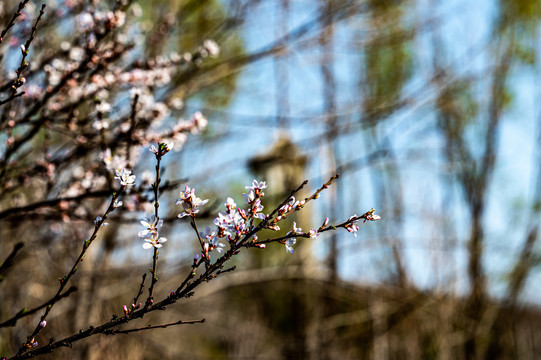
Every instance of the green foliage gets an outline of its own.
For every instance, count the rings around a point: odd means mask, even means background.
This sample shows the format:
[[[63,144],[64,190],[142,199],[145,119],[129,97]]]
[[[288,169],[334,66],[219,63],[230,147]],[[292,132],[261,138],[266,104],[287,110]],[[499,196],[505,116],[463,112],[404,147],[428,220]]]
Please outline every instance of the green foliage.
[[[386,11],[392,8],[397,6],[402,5],[408,1],[406,0],[369,0],[371,1],[368,1],[370,9],[381,11]]]
[[[155,1],[141,0],[141,4],[146,15],[142,20],[147,26],[152,26],[145,44],[147,54],[153,56],[160,53],[163,48],[184,52],[191,52],[199,47],[206,40],[211,39],[216,41],[220,47],[220,56],[216,59],[207,59],[202,67],[192,67],[185,73],[178,74],[171,84],[174,90],[174,95],[184,98],[194,96],[204,104],[214,108],[227,106],[232,100],[237,88],[237,80],[239,73],[227,67],[215,66],[227,59],[243,55],[245,51],[243,41],[236,28],[225,25],[231,23],[223,3],[217,0],[159,0]],[[198,76],[198,83],[194,84],[190,81],[196,73],[205,73],[205,76]]]
[[[364,63],[366,78],[366,96],[364,102],[364,107],[369,113],[375,110],[380,114],[384,115],[393,110],[385,110],[400,98],[403,87],[413,74],[413,52],[411,46],[412,33],[407,30],[407,26],[403,20],[402,10],[398,8],[388,9],[385,15],[385,28],[380,31],[375,39],[365,48]],[[382,16],[376,10],[383,10],[380,3],[374,10],[374,17]],[[395,2],[385,2],[385,10],[389,4]]]
[[[515,58],[520,62],[525,65],[533,66],[536,64],[537,60],[537,55],[534,48],[531,45],[527,44],[520,44],[516,46],[515,54]]]
[[[512,105],[514,98],[514,94],[509,87],[505,86],[500,94],[501,98],[502,109],[507,109]]]
[[[445,115],[444,118],[449,120],[445,127],[449,136],[453,138],[462,136],[461,135],[467,125],[474,122],[479,110],[479,106],[472,90],[472,82],[465,80],[459,80],[444,88],[437,100],[438,109]]]
[[[378,108],[398,99],[405,83],[412,74],[412,59],[410,50],[408,44],[400,44],[393,46],[385,47],[382,45],[372,48],[368,51],[365,64],[366,68],[369,91],[369,96],[367,108],[377,107]]]
[[[499,28],[500,31],[511,25],[520,25],[526,30],[533,31],[534,27],[541,17],[541,2],[534,0],[499,0],[499,12],[498,16]]]

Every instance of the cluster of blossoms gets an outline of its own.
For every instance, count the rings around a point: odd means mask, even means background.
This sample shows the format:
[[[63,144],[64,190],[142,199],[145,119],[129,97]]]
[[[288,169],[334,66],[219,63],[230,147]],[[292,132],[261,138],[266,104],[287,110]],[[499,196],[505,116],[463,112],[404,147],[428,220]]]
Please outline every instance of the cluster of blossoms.
[[[151,131],[142,131],[136,130],[133,135],[140,143],[145,145],[151,142],[158,143],[158,147],[152,144],[148,150],[157,155],[161,146],[164,146],[161,150],[161,157],[173,149],[180,150],[187,140],[187,133],[197,134],[202,132],[206,127],[208,123],[207,119],[199,112],[195,112],[190,121],[179,119],[169,132],[161,133],[155,133]],[[101,158],[108,170],[117,172],[117,179],[124,168],[133,163],[132,160],[129,164],[126,156],[117,154],[113,155],[111,149],[107,148],[101,155]],[[88,178],[87,184],[89,186],[94,183],[104,183],[98,178],[102,176],[91,171],[86,174]],[[132,159],[137,159],[141,153],[139,147],[133,147],[127,155]],[[121,131],[126,131],[130,128],[128,128]]]
[[[151,147],[149,150],[157,156],[162,156],[164,155],[173,149],[174,143],[170,141],[169,142],[159,143],[157,148],[155,145],[151,145]]]
[[[247,226],[246,221],[248,218],[245,209],[237,209],[237,205],[232,198],[228,198],[225,204],[227,210],[219,213],[217,218],[214,219],[214,223],[218,230],[216,236],[220,238],[226,238],[230,243],[239,240],[247,231]]]
[[[267,216],[262,212],[263,206],[261,203],[261,199],[264,195],[263,189],[267,187],[266,183],[254,180],[251,186],[246,186],[247,192],[243,194],[244,201],[248,207],[248,210],[240,209],[232,198],[228,197],[225,203],[226,210],[219,213],[214,222],[216,229],[214,230],[207,226],[204,232],[200,232],[199,235],[203,242],[203,255],[207,260],[210,252],[214,250],[221,253],[225,245],[218,240],[224,239],[231,244],[235,244],[246,235],[254,219],[265,220]],[[186,186],[184,190],[180,192],[180,196],[176,203],[183,206],[185,211],[178,215],[179,219],[188,216],[192,217],[199,211],[198,207],[207,203],[209,200],[202,200],[195,195],[195,189]]]
[[[300,201],[296,200],[294,196],[291,196],[288,202],[279,208],[277,217],[272,221],[272,225],[270,225],[270,228],[277,231],[281,229],[278,227],[277,222],[286,218],[291,212],[299,210],[304,206],[305,202],[304,200]]]
[[[363,224],[364,223],[367,221],[376,221],[381,219],[382,218],[378,215],[373,213],[376,211],[373,208],[361,217],[364,218]]]
[[[139,237],[144,238],[143,248],[148,249],[153,248],[161,248],[167,240],[165,237],[159,237],[159,228],[164,224],[162,219],[157,220],[154,215],[149,218],[147,218],[140,220],[141,225],[145,226],[145,230],[140,231],[138,234]]]
[[[121,186],[130,186],[135,184],[135,175],[131,175],[131,171],[124,168],[123,167],[120,171],[116,169],[116,175],[114,178],[119,180]]]
[[[208,202],[208,199],[204,200],[198,198],[195,194],[195,189],[191,189],[189,186],[185,186],[184,191],[180,191],[179,196],[175,203],[178,205],[182,205],[185,211],[179,214],[178,217],[182,218],[186,216],[190,216],[192,217],[199,212],[198,207],[204,205]]]
[[[364,223],[367,221],[376,221],[381,219],[380,215],[375,214],[375,210],[372,208],[371,210],[364,214],[360,216],[358,216],[355,214],[349,218],[344,227],[345,227],[347,231],[353,233],[356,238],[358,229],[359,231],[358,220],[362,218]]]
[[[358,229],[359,231],[358,220],[355,220],[351,221],[352,219],[357,218],[357,215],[355,214],[349,218],[348,221],[349,223],[345,225],[346,230],[349,232],[353,233],[356,238]],[[350,221],[352,222],[349,222]]]
[[[29,349],[35,347],[39,346],[38,345],[38,342],[34,340],[36,339],[34,338],[30,339],[32,340],[27,341],[24,345],[25,348]]]
[[[218,253],[222,253],[226,244],[220,243],[215,231],[210,228],[211,227],[205,226],[205,232],[200,232],[199,234],[201,238],[206,240],[203,245],[203,249],[204,255],[208,260],[210,251],[216,250]]]
[[[296,238],[294,237],[289,237],[285,239],[284,244],[287,252],[293,254],[294,250],[292,246],[296,244]],[[293,227],[292,231],[288,232],[286,236],[295,235],[304,235],[304,234],[301,228],[296,226],[296,222],[293,222]],[[311,228],[309,232],[307,233],[309,237],[313,239],[317,239],[317,237],[321,235],[320,234],[317,229],[315,229]],[[326,218],[324,223],[320,229],[324,228],[328,222],[328,218]]]
[[[253,221],[256,219],[261,220],[270,220],[265,226],[265,228],[277,231],[281,228],[275,223],[284,219],[293,212],[301,209],[305,205],[306,200],[298,201],[292,196],[287,203],[278,209],[276,217],[272,220],[268,219],[269,215],[264,214],[261,199],[264,195],[263,189],[267,187],[266,183],[253,180],[252,186],[246,186],[247,192],[242,195],[247,206],[246,210],[237,208],[237,204],[232,198],[228,197],[224,205],[226,210],[219,213],[213,222],[217,229],[212,229],[207,226],[204,232],[199,233],[203,248],[203,255],[205,259],[209,259],[209,252],[215,250],[221,253],[225,245],[218,240],[224,239],[233,246],[238,244],[254,227]],[[328,224],[329,220],[327,217],[318,229],[311,228],[306,234],[294,221],[293,228],[280,242],[284,244],[287,252],[293,254],[297,236],[315,239],[319,238],[321,230],[329,230]],[[182,205],[185,211],[178,215],[179,219],[186,216],[194,217],[198,211],[197,207],[205,204],[209,200],[202,200],[195,195],[195,190],[187,186],[185,190],[181,192],[177,204]],[[353,215],[341,226],[355,235],[359,228],[357,224],[362,217],[365,221],[375,221],[380,219],[379,215],[374,214],[374,209],[361,216]],[[258,243],[257,235],[253,233],[252,243],[254,247],[265,248],[265,243]]]
[[[278,210],[278,215],[272,220],[268,226],[268,228],[275,231],[279,231],[281,229],[277,223],[281,220],[286,218],[290,212],[295,211],[301,209],[304,205],[304,201],[296,201],[294,196],[291,196],[288,202],[282,206]],[[263,248],[265,247],[263,243],[257,247]],[[290,242],[295,243],[296,239],[288,241]],[[258,182],[254,179],[254,185]],[[260,218],[265,220],[265,217]],[[249,186],[245,188],[250,188]],[[246,196],[245,199],[246,202]]]
[[[264,195],[263,189],[267,187],[266,183],[253,180],[252,185],[244,187],[249,191],[242,194],[245,202],[248,206],[248,210],[239,209],[233,199],[229,197],[225,202],[226,211],[220,212],[214,222],[218,230],[217,236],[221,238],[226,238],[229,243],[235,243],[247,234],[251,223],[252,219],[266,220],[266,215],[262,212],[263,206],[261,203],[261,199]]]
[[[102,157],[109,170],[121,171],[134,166],[140,156],[140,147],[157,141],[174,142],[177,151],[186,143],[188,135],[201,133],[208,123],[200,111],[185,119],[178,114],[183,108],[183,96],[158,90],[170,90],[176,86],[174,80],[181,74],[200,67],[203,59],[219,56],[220,46],[209,38],[187,52],[172,52],[141,59],[141,22],[133,21],[143,14],[139,5],[126,0],[116,1],[114,9],[108,9],[109,2],[100,1],[68,0],[48,3],[41,23],[50,24],[55,15],[62,16],[62,21],[75,24],[72,28],[64,26],[55,37],[36,37],[33,43],[24,43],[39,13],[34,3],[26,1],[10,31],[3,39],[10,46],[9,53],[23,54],[24,69],[6,72],[0,88],[0,112],[4,119],[0,125],[0,142],[4,145],[0,151],[7,165],[23,142],[33,140],[31,135],[61,129],[66,141],[61,151],[55,152],[55,148],[45,149],[44,166],[49,181],[61,179],[58,164],[69,163],[84,169],[62,177],[65,187],[59,186],[62,190],[61,196],[73,197],[108,186],[108,178],[95,167],[89,169],[84,157],[98,147],[88,145],[101,143],[103,151]],[[11,92],[8,85],[17,81],[25,95],[3,104]],[[10,189],[21,186],[30,176],[5,176],[5,182]],[[36,128],[24,134],[30,118]],[[174,27],[176,19],[170,16],[167,26]],[[126,100],[129,94],[138,100],[131,103]],[[81,208],[77,216],[84,216],[88,211]]]
[[[138,303],[137,305],[132,303],[131,306],[131,308],[129,308],[125,305],[122,306],[123,311],[125,315],[125,316],[129,316],[133,311],[141,307],[142,305],[142,303]]]
[[[281,220],[283,215],[284,215],[292,211],[302,207],[304,205],[304,201],[300,201],[296,200],[294,196],[291,196],[291,197],[288,202],[279,209],[278,214],[278,220]]]
[[[128,161],[124,157],[117,155],[113,156],[111,151],[110,149],[106,149],[102,154],[102,159],[106,167],[109,171],[117,170],[125,168],[128,164]]]
[[[167,104],[162,102],[155,102],[154,98],[150,90],[143,88],[134,88],[131,92],[132,100],[135,101],[136,96],[136,109],[139,122],[150,124],[150,127],[138,127],[133,129],[132,136],[136,138],[141,144],[145,146],[153,142],[175,142],[175,150],[181,150],[187,139],[187,134],[199,134],[206,128],[208,121],[199,110],[193,114],[190,120],[180,118],[170,127],[165,130],[162,129],[162,123],[165,118],[172,117],[172,110],[176,110],[182,108],[182,100],[176,98]],[[119,129],[119,131],[126,132],[131,129],[131,124],[124,122],[125,126]]]
[[[296,244],[296,238],[292,237],[287,239],[286,240],[284,244],[285,244],[286,251],[292,254],[293,254],[294,250],[292,246]],[[287,235],[293,234],[294,235],[300,234],[302,233],[302,229],[297,227],[295,222],[293,222],[293,230],[289,232],[288,233]]]
[[[264,195],[263,189],[267,188],[266,182],[258,182],[257,180],[253,180],[252,185],[244,187],[248,190],[248,193],[243,193],[243,197],[245,202],[249,207],[249,216],[263,220],[267,217],[262,213],[263,207],[261,204],[261,199]]]

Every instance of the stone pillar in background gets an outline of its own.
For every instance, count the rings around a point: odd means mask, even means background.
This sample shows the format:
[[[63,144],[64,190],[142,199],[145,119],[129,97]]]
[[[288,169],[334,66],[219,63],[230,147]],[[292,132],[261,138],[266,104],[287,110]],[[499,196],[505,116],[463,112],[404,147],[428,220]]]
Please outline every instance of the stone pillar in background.
[[[308,159],[289,138],[286,134],[282,134],[269,150],[252,158],[248,164],[250,169],[258,179],[267,182],[268,187],[265,191],[265,197],[263,202],[265,206],[264,212],[270,212],[288,196],[292,190],[298,187],[305,179],[306,164]],[[304,230],[308,230],[311,223],[310,205],[281,223],[280,224],[281,231],[272,233],[266,232],[270,236],[284,235],[291,230],[293,221]],[[294,263],[306,265],[306,261],[311,258],[311,239],[298,239],[295,249]],[[303,199],[310,193],[306,188],[295,195],[296,199]],[[271,259],[270,263],[260,262],[261,266],[275,265],[275,259]],[[279,247],[280,257],[283,262],[284,248]],[[272,256],[264,255],[270,258],[274,258],[275,251],[270,249],[265,251],[271,250]],[[274,250],[277,245],[270,245]]]

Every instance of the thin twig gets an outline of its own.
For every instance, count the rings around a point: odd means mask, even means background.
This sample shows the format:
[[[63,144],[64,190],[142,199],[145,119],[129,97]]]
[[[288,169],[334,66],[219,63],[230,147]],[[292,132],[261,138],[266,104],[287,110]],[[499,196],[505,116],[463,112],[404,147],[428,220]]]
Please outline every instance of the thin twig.
[[[162,144],[158,144],[158,149],[156,155],[156,180],[152,187],[154,191],[155,224],[158,225],[159,219],[159,186],[161,181],[160,174],[160,170],[161,158],[164,154],[162,151],[164,147]],[[156,282],[158,281],[157,274],[158,248],[154,246],[153,260],[153,264],[151,270],[151,283],[149,289],[149,294],[145,306],[147,307],[152,305],[153,299],[153,294]],[[158,237],[158,235],[155,236]],[[158,239],[155,240],[158,241]]]
[[[26,5],[29,1],[30,0],[25,0],[20,3],[19,3],[17,11],[14,13],[6,28],[1,32],[0,37],[0,44],[2,43],[5,36],[9,30],[14,24],[17,17],[21,16],[21,12]]]
[[[16,71],[17,77],[14,81],[12,87],[12,95],[17,95],[17,89],[23,85],[25,81],[21,74],[23,70],[28,67],[28,62],[27,64],[26,58],[29,52],[30,46],[35,36],[37,29],[37,27],[44,13],[46,5],[42,4],[39,14],[34,25],[31,30],[31,33],[29,38],[22,49],[22,56],[20,64]]]
[[[106,335],[127,334],[146,330],[150,330],[160,328],[166,328],[172,326],[190,324],[206,323],[206,319],[199,319],[201,320],[196,320],[184,321],[180,320],[176,322],[172,323],[165,324],[159,325],[149,325],[145,327],[125,330],[107,330],[102,333]]]
[[[26,93],[23,91],[19,93],[13,93],[7,98],[3,100],[0,100],[0,106],[5,104],[13,100],[18,97],[22,96]]]
[[[210,264],[210,260],[205,250],[205,243],[200,234],[198,230],[197,223],[196,225],[195,215],[191,215],[191,221],[190,223],[196,234],[200,244],[202,253],[202,258],[204,261],[207,268]]]
[[[14,264],[14,259],[18,252],[22,249],[24,245],[22,242],[17,242],[14,246],[11,252],[1,264],[0,267],[0,283],[3,279],[2,275]]]
[[[142,276],[142,280],[137,294],[134,298],[132,305],[133,303],[136,307],[139,298],[143,293],[144,285],[146,278],[147,274],[145,272]]]
[[[1,323],[0,322],[0,327],[9,327],[15,326],[17,321],[22,318],[31,315],[44,308],[68,296],[73,292],[77,290],[76,286],[71,286],[67,291],[60,295],[56,295],[52,298],[44,303],[32,309],[28,309],[24,308],[22,309],[15,315],[11,318]]]

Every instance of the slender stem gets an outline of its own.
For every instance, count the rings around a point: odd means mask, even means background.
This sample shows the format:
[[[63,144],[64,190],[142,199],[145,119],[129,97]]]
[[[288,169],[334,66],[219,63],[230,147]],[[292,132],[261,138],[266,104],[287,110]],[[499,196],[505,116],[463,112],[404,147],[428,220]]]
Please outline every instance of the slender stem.
[[[145,327],[123,330],[107,330],[102,333],[106,335],[127,334],[146,330],[150,330],[160,328],[166,328],[172,326],[190,324],[194,324],[205,323],[206,319],[201,319],[199,320],[194,320],[184,321],[180,320],[176,322],[172,323],[165,324],[159,325],[149,325]]]
[[[15,326],[17,321],[22,318],[33,314],[55,302],[62,298],[69,296],[73,292],[77,290],[76,286],[71,286],[67,291],[62,294],[55,296],[42,304],[32,309],[23,308],[15,315],[9,319],[4,321],[0,323],[0,328],[2,327]]]
[[[22,80],[22,71],[29,66],[27,62],[26,63],[26,58],[29,52],[30,45],[34,38],[37,30],[37,27],[44,13],[44,10],[46,6],[45,4],[42,4],[38,18],[36,20],[35,24],[32,28],[30,38],[26,42],[24,46],[24,50],[22,52],[22,56],[20,64],[16,71],[17,77],[14,81],[12,87],[12,94],[14,97],[17,93],[17,89],[25,83]]]
[[[16,17],[21,16],[21,12],[26,5],[29,1],[30,0],[25,0],[21,2],[20,2],[17,10],[13,15],[7,26],[0,34],[0,44],[2,43],[5,36],[9,30],[15,23]]]
[[[25,94],[25,93],[26,92],[22,91],[18,93],[12,93],[9,97],[5,99],[0,101],[0,105],[6,104],[7,103],[15,99],[16,98],[21,96]]]
[[[132,303],[133,304],[136,306],[138,306],[137,303],[139,298],[143,293],[144,285],[146,277],[147,274],[145,272],[142,276],[142,280],[140,285],[139,288],[138,292],[134,299]]]
[[[201,248],[202,253],[202,257],[205,263],[207,268],[209,267],[210,261],[207,251],[205,251],[205,243],[200,234],[196,223],[195,217],[196,216],[192,215],[191,225],[195,232],[198,238]]]
[[[158,144],[158,151],[156,155],[156,180],[153,186],[155,201],[154,200],[155,216],[155,223],[157,227],[159,220],[159,186],[161,181],[160,174],[160,167],[163,147],[162,144]],[[151,270],[151,283],[149,289],[149,294],[145,306],[148,307],[152,305],[153,299],[153,295],[156,282],[158,281],[157,274],[158,249],[154,246],[153,262]]]

